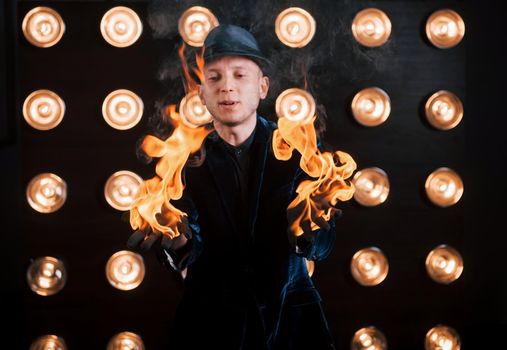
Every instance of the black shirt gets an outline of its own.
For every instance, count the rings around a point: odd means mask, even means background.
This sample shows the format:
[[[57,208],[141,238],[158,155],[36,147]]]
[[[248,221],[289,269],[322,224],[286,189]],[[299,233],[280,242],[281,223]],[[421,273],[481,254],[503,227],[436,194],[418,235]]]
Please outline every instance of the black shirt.
[[[231,145],[221,138],[219,138],[224,147],[227,151],[226,154],[228,154],[230,158],[235,176],[236,182],[234,185],[234,189],[238,194],[239,214],[236,218],[239,227],[245,227],[246,221],[247,218],[243,215],[247,212],[248,198],[248,178],[250,158],[250,150],[254,139],[256,127],[250,135],[241,145],[235,146]]]

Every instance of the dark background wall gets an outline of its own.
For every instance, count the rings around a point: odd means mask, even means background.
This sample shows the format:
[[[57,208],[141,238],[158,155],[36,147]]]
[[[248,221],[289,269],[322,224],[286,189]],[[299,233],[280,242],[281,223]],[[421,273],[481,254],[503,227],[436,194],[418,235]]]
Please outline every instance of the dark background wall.
[[[1,41],[0,149],[2,196],[2,256],[7,277],[3,285],[8,339],[16,339],[19,348],[27,348],[38,335],[55,334],[64,337],[70,349],[103,349],[112,335],[128,329],[141,335],[148,349],[171,348],[166,334],[182,291],[179,277],[163,268],[152,254],[145,255],[146,278],[138,288],[128,292],[118,291],[108,284],[104,272],[108,257],[124,248],[131,228],[103,198],[103,186],[108,177],[117,170],[131,170],[146,178],[153,176],[153,164],[146,165],[136,157],[136,142],[154,126],[160,104],[177,103],[184,96],[176,50],[181,42],[177,34],[177,18],[186,8],[199,3],[208,7],[222,23],[235,23],[251,29],[277,67],[272,77],[272,93],[259,112],[273,119],[274,101],[280,92],[292,86],[303,87],[305,71],[311,93],[326,109],[328,117],[325,140],[330,148],[350,152],[360,168],[378,166],[387,172],[392,186],[387,202],[375,208],[364,208],[352,201],[343,204],[344,216],[339,223],[336,247],[326,261],[317,264],[313,280],[322,294],[325,309],[338,349],[347,349],[354,331],[373,324],[385,334],[390,349],[423,349],[425,333],[439,322],[457,329],[466,349],[486,349],[487,333],[506,327],[505,282],[498,260],[505,248],[503,229],[505,143],[501,126],[502,114],[500,36],[499,5],[452,1],[221,1],[202,2],[92,1],[3,1],[0,15]],[[22,19],[32,7],[50,6],[60,13],[68,27],[62,39],[56,46],[43,50],[28,43],[20,30]],[[317,20],[317,33],[310,45],[297,51],[279,44],[272,26],[277,14],[288,6],[302,6]],[[66,114],[58,128],[45,132],[34,130],[23,119],[21,108],[28,93],[41,88],[56,91],[66,103]],[[127,5],[138,13],[145,29],[135,45],[122,49],[112,47],[102,39],[99,28],[102,15],[114,5]],[[119,88],[131,89],[143,99],[145,110],[142,121],[134,128],[123,132],[111,128],[103,121],[100,105],[109,92]],[[69,194],[64,207],[52,214],[38,214],[26,202],[24,191],[32,176],[47,171],[56,173],[67,182]],[[67,285],[60,293],[49,297],[39,296],[30,291],[24,276],[32,259],[49,254],[64,260],[68,273]],[[465,117],[457,128],[444,132],[430,128],[420,111],[429,94],[441,89],[452,90],[465,104]],[[348,109],[355,92],[370,86],[379,86],[389,94],[392,104],[391,116],[381,127],[365,128],[355,122]],[[360,46],[352,38],[349,27],[355,14],[365,7],[378,7],[387,13],[394,27],[386,45],[371,50]],[[455,9],[466,22],[465,40],[452,49],[440,50],[428,43],[424,35],[424,22],[433,11],[443,8]],[[427,202],[423,189],[426,176],[439,166],[450,166],[462,176],[466,188],[461,202],[444,210]],[[359,249],[375,245],[384,251],[390,263],[390,273],[381,285],[365,288],[355,282],[348,271],[351,257]],[[425,274],[424,261],[429,251],[441,243],[450,244],[463,255],[465,267],[462,277],[450,285],[438,285]],[[20,338],[11,337],[15,330]]]

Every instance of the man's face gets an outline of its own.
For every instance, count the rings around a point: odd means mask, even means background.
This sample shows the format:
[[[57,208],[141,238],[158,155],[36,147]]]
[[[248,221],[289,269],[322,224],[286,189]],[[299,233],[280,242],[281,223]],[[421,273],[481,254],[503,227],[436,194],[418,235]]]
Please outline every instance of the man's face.
[[[260,100],[266,97],[269,87],[269,78],[263,75],[258,65],[250,59],[238,56],[227,56],[218,58],[205,65],[204,72],[205,82],[199,87],[199,95],[203,104],[205,104],[208,110],[217,122],[227,126],[236,126],[256,117],[256,113]]]

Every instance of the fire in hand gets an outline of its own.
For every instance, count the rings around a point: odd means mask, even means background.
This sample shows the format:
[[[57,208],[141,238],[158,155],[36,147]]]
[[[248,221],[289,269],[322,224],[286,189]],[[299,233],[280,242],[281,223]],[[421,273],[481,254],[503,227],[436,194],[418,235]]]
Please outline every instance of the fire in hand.
[[[174,127],[172,134],[164,141],[150,134],[144,138],[141,147],[144,152],[151,157],[160,158],[156,166],[156,176],[151,179],[144,181],[130,210],[130,224],[134,230],[140,229],[146,232],[150,231],[164,234],[172,239],[182,233],[183,216],[188,215],[171,204],[171,200],[176,200],[182,197],[184,186],[182,175],[182,171],[190,155],[198,151],[205,139],[212,129],[206,126],[192,127],[183,122],[174,105],[169,105],[166,110]]]
[[[173,132],[165,141],[151,135],[145,137],[140,148],[150,157],[160,158],[156,166],[156,176],[151,179],[144,181],[130,210],[130,225],[135,230],[142,229],[147,235],[149,231],[166,235],[172,239],[180,235],[185,229],[186,221],[183,217],[188,215],[171,204],[171,200],[177,200],[182,197],[184,186],[182,171],[190,155],[198,151],[209,133],[213,131],[209,123],[211,119],[205,107],[196,102],[195,95],[199,85],[192,76],[184,54],[187,45],[183,44],[178,51],[183,67],[183,72],[185,76],[185,89],[187,93],[184,99],[187,103],[181,103],[179,113],[176,111],[176,105],[170,105],[166,108],[164,117],[168,117],[174,128]],[[204,67],[203,50],[196,55],[196,66],[192,69],[201,83],[204,78]]]
[[[348,180],[356,168],[356,163],[348,153],[337,151],[333,153],[320,151],[317,146],[316,132],[314,126],[315,114],[310,118],[296,118],[280,113],[278,121],[278,129],[274,131],[272,140],[274,153],[278,160],[287,160],[291,158],[293,150],[296,149],[301,155],[300,166],[303,171],[316,180],[303,180],[296,189],[297,196],[289,205],[287,209],[287,215],[289,223],[289,231],[295,236],[299,236],[306,232],[310,232],[320,228],[329,229],[328,222],[336,210],[337,201],[346,201],[352,198],[355,190],[353,183]],[[276,110],[301,110],[301,108],[281,108]],[[309,97],[313,103],[313,98],[304,91],[297,89],[304,95]],[[300,95],[296,103],[301,104]]]

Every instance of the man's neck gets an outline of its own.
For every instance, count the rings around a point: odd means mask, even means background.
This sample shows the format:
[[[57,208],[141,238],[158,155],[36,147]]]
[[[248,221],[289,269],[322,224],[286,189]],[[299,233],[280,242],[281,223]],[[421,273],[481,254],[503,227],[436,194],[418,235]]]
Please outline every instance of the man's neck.
[[[256,126],[257,120],[257,116],[248,119],[245,123],[231,127],[231,126],[224,125],[214,121],[214,127],[218,134],[220,138],[221,138],[230,145],[237,146],[241,145],[252,133]]]

